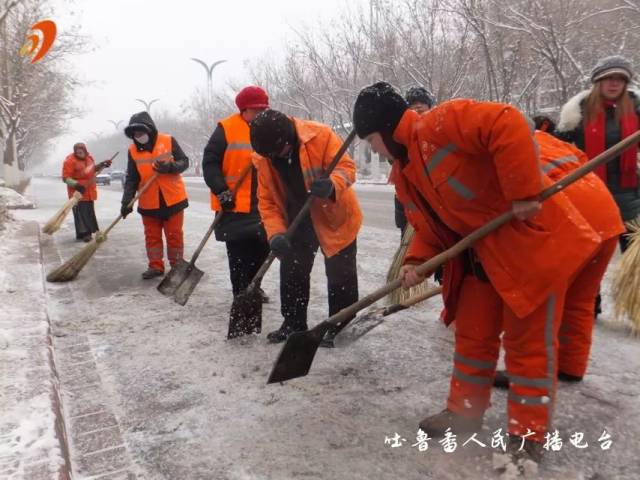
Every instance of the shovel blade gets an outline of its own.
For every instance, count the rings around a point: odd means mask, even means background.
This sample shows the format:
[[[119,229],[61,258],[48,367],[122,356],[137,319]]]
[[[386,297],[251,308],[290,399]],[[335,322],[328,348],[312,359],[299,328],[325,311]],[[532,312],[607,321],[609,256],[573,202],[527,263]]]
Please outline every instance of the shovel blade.
[[[296,378],[306,376],[311,368],[316,352],[323,338],[332,325],[326,322],[323,322],[310,330],[302,332],[295,332],[288,337],[273,367],[268,380],[268,384],[287,381]]]
[[[365,313],[355,318],[335,339],[336,346],[341,347],[347,346],[353,343],[384,322],[385,318],[385,308],[384,307]]]
[[[243,336],[252,333],[260,333],[262,322],[262,298],[258,290],[247,290],[235,296],[233,300],[230,315],[227,339],[231,339]]]
[[[169,272],[157,286],[157,290],[165,296],[172,296],[187,277],[189,273],[189,263],[182,259],[179,259]]]
[[[182,283],[177,288],[173,296],[175,302],[182,306],[186,304],[191,294],[204,274],[204,272],[199,269],[194,265],[188,272]]]

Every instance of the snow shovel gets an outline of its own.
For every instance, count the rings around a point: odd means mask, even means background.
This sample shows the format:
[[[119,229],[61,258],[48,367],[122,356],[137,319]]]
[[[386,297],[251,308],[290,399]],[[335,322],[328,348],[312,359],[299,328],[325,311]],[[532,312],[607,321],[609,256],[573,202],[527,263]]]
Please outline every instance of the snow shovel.
[[[186,304],[191,294],[204,274],[204,272],[196,267],[195,263],[206,243],[209,239],[214,230],[224,216],[224,210],[222,210],[214,219],[202,240],[196,249],[189,263],[183,259],[178,260],[165,277],[160,283],[157,288],[159,292],[166,296],[173,296],[174,301],[183,306]],[[237,191],[249,172],[254,167],[250,162],[242,172],[232,191],[232,196],[235,198]]]
[[[348,328],[336,337],[336,343],[341,347],[349,345],[368,333],[385,321],[385,317],[409,308],[419,303],[442,293],[442,287],[438,286],[427,290],[426,292],[414,295],[395,304],[373,310],[357,317],[350,323]]]
[[[231,339],[255,331],[259,333],[261,329],[262,317],[262,300],[259,294],[258,289],[264,276],[276,257],[271,251],[269,255],[253,278],[246,290],[235,296],[232,304],[227,338]],[[298,213],[289,226],[285,234],[289,240],[309,211],[314,196],[309,195]],[[321,178],[327,178],[345,153],[355,138],[356,132],[352,129]]]
[[[308,331],[294,333],[289,336],[278,357],[271,372],[267,383],[282,382],[307,375],[310,369],[317,350],[326,332],[334,326],[339,324],[401,286],[401,279],[396,279],[334,315]],[[462,239],[449,249],[433,257],[417,267],[417,273],[424,275],[434,271],[438,267],[463,252],[478,240],[515,218],[512,211],[507,211],[492,220]],[[631,145],[640,141],[640,130],[620,142],[583,165],[541,192],[537,200],[543,201],[617,156]]]

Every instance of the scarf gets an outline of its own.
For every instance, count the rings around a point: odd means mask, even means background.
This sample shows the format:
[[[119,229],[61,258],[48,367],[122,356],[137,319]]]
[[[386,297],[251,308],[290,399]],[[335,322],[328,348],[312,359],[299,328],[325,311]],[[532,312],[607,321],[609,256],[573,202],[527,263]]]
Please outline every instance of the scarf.
[[[599,154],[605,151],[606,121],[606,114],[605,110],[610,107],[616,107],[616,102],[606,101],[603,103],[604,109],[599,113],[598,117],[584,125],[585,151],[590,160]],[[637,155],[638,149],[636,145],[632,145],[619,156],[620,168],[620,187],[625,188],[637,188],[638,184],[637,169]],[[638,117],[633,110],[631,113],[622,117],[620,121],[621,136],[622,140],[638,130]],[[598,167],[595,172],[606,184],[607,181],[607,171],[606,164]]]

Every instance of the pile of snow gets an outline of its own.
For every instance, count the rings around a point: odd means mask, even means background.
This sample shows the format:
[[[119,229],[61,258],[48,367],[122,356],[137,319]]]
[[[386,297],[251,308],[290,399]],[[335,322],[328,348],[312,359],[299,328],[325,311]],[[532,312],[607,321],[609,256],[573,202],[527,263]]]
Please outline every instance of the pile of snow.
[[[28,200],[14,190],[4,187],[0,186],[0,208],[15,209],[31,209],[35,208],[34,203]]]

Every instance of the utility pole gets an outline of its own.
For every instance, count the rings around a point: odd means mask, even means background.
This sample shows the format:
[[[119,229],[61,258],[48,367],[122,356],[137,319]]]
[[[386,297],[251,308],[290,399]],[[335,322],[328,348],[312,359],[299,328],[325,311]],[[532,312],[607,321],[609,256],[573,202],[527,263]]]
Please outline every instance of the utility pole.
[[[226,60],[222,60],[216,61],[209,65],[201,59],[195,58],[191,58],[191,60],[201,65],[205,70],[207,77],[207,111],[210,115],[212,112],[213,94],[212,79],[212,73],[216,66],[226,62]]]

